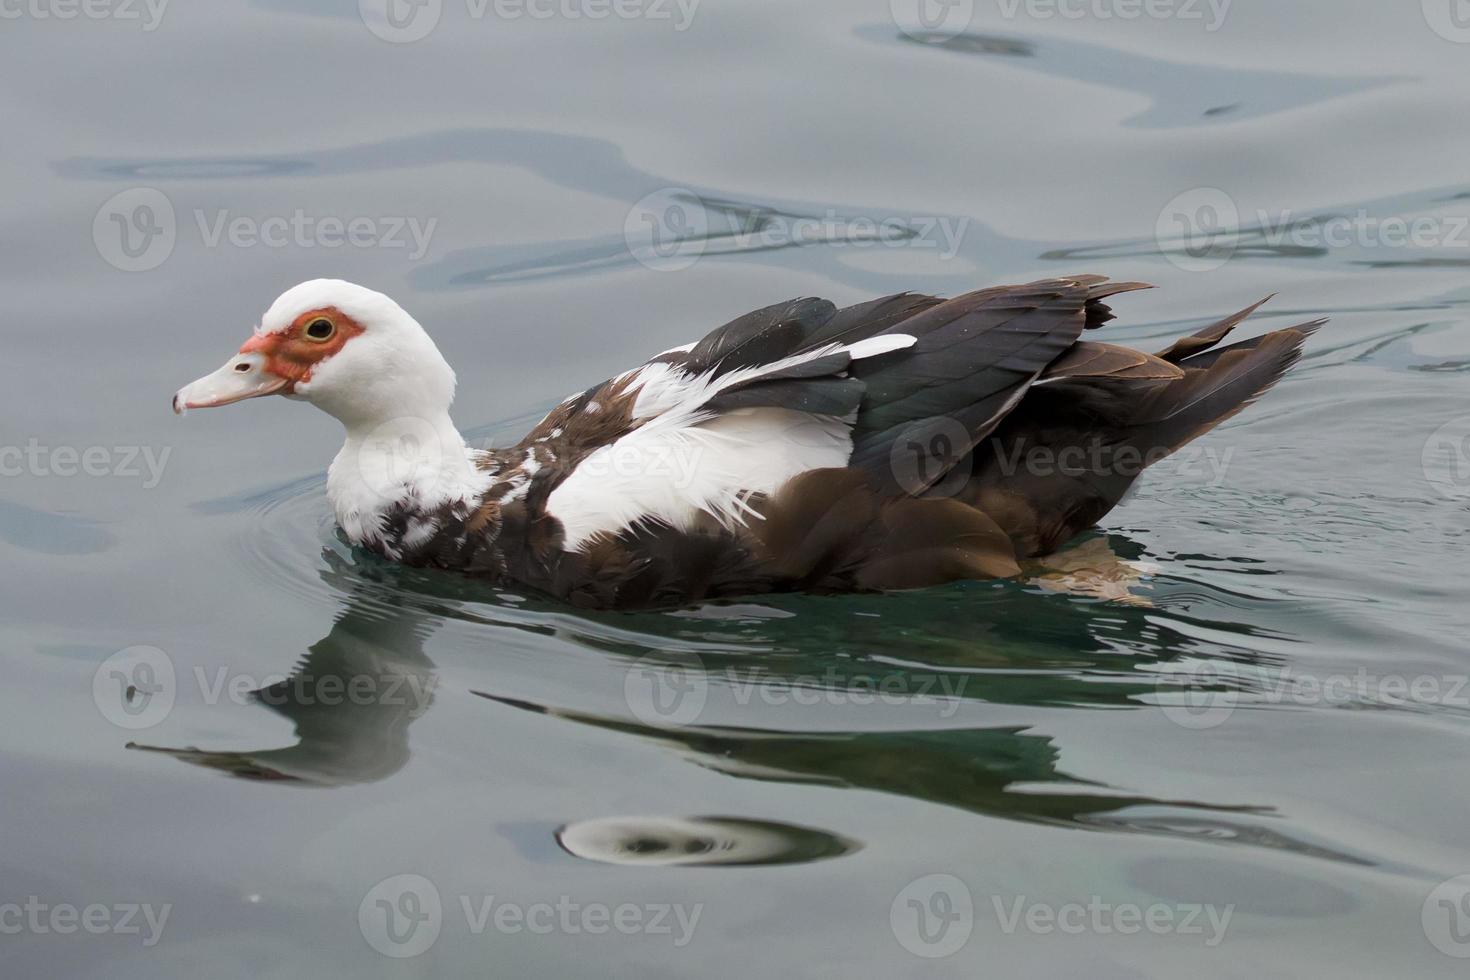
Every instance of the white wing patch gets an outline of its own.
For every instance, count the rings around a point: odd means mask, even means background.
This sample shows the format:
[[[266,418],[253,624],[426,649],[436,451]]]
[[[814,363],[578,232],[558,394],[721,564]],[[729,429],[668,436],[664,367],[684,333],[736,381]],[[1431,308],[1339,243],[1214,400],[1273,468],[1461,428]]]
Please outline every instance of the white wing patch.
[[[735,410],[695,425],[669,425],[661,417],[591,454],[548,496],[547,511],[564,525],[567,550],[579,550],[601,533],[614,533],[645,521],[688,529],[702,512],[729,526],[743,522],[750,512],[746,500],[754,493],[772,493],[794,476],[811,469],[845,466],[852,452],[849,421],[774,407]]]
[[[896,334],[871,338],[851,345],[831,344],[776,361],[730,371],[716,378],[708,373],[692,377],[677,365],[661,362],[647,364],[633,372],[630,388],[638,392],[634,408],[635,418],[648,418],[669,413],[693,411],[719,393],[771,374],[836,353],[846,352],[854,361],[910,347],[917,341],[913,336]]]
[[[777,407],[741,409],[716,415],[702,408],[716,394],[769,374],[842,351],[856,360],[906,348],[916,343],[911,335],[885,335],[849,345],[834,344],[775,362],[731,371],[717,378],[707,374],[692,377],[673,364],[651,363],[631,373],[630,389],[637,391],[633,414],[646,421],[639,428],[588,455],[547,498],[547,512],[564,525],[566,550],[579,550],[600,534],[615,533],[644,522],[687,528],[703,513],[730,527],[743,522],[752,514],[746,500],[756,493],[772,493],[794,477],[809,470],[847,465],[851,452],[851,419],[822,416]]]

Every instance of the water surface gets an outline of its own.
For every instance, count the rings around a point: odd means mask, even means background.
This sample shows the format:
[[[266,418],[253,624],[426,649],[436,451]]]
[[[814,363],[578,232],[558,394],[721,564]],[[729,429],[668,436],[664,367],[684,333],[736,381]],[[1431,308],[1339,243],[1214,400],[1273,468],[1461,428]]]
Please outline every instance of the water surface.
[[[107,906],[101,934],[30,925],[0,934],[4,977],[723,976],[1459,976],[1470,949],[1470,904],[1450,879],[1470,871],[1470,705],[1465,543],[1470,539],[1470,143],[1466,45],[1446,4],[1238,0],[1214,31],[1197,19],[1056,18],[981,0],[967,25],[900,26],[883,0],[704,0],[691,19],[503,18],[446,0],[438,27],[413,44],[382,40],[349,0],[168,5],[160,22],[23,15],[3,23],[5,378],[1,496],[0,905]],[[1127,599],[1072,595],[1048,580],[971,584],[894,597],[782,598],[640,615],[587,615],[457,578],[391,568],[346,548],[333,528],[322,475],[341,437],[332,419],[278,399],[174,419],[168,396],[233,351],[277,292],[310,276],[343,276],[390,292],[429,327],[462,377],[455,417],[481,441],[511,440],[560,398],[752,308],[802,294],[852,303],[889,290],[955,293],[984,283],[1083,271],[1164,286],[1122,298],[1108,338],[1150,348],[1272,292],[1260,327],[1331,315],[1298,369],[1258,405],[1143,479],[1076,560],[1145,567]],[[124,905],[170,909],[157,937],[116,928]],[[369,219],[367,240],[335,244],[329,220]],[[670,251],[644,240],[648,214],[687,240]],[[1074,907],[1105,909],[1075,930],[1045,923]],[[1125,929],[1127,908],[1164,915],[1169,927]],[[624,931],[596,918],[626,905],[638,922]],[[513,918],[544,905],[555,915],[546,931]]]

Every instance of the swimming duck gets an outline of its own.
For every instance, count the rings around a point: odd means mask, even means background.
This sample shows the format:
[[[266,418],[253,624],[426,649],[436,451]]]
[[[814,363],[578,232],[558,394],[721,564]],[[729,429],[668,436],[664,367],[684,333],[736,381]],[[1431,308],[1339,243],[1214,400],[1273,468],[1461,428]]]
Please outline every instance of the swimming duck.
[[[1322,320],[1219,346],[1260,302],[1152,354],[1084,338],[1114,317],[1105,299],[1149,285],[1083,275],[984,289],[950,299],[905,292],[842,309],[823,299],[800,298],[758,310],[562,401],[513,448],[470,448],[450,418],[456,375],[422,326],[389,296],[346,281],[323,279],[301,283],[278,297],[235,357],[174,395],[176,413],[272,394],[310,402],[344,424],[347,439],[328,471],[327,492],[341,530],[352,543],[395,563],[465,572],[590,608],[654,607],[780,591],[839,592],[914,589],[957,580],[1017,577],[1021,560],[1052,553],[1105,517],[1142,471],[1246,407],[1282,377]]]

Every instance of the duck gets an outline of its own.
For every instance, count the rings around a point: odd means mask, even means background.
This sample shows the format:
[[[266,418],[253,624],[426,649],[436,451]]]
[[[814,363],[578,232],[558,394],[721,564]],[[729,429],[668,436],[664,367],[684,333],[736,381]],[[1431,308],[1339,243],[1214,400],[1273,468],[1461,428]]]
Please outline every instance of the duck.
[[[1321,319],[1225,345],[1225,340],[1265,299],[1152,353],[1094,339],[1114,317],[1109,299],[1152,286],[1093,274],[984,288],[948,299],[909,291],[842,308],[825,299],[799,298],[756,310],[563,400],[509,449],[471,446],[450,417],[457,375],[420,323],[388,295],[344,280],[315,279],[290,288],[274,301],[234,357],[172,396],[176,414],[274,394],[310,403],[342,423],[345,442],[328,469],[326,490],[338,527],[350,544],[388,562],[467,575],[585,609],[649,609],[779,593],[884,593],[1022,576],[1022,563],[1055,553],[1104,520],[1144,471],[1252,404],[1294,366]]]

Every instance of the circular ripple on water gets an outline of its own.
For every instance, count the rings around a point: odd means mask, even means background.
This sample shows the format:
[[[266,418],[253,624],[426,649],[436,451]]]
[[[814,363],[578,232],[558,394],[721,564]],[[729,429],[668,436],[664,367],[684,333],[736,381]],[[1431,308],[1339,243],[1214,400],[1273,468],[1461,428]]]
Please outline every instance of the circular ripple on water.
[[[562,826],[556,833],[557,842],[570,854],[596,862],[632,866],[743,866],[805,863],[842,856],[861,850],[861,843],[826,831],[779,822],[723,817],[688,817],[631,816],[592,819]]]
[[[339,597],[328,581],[334,561],[352,561],[351,549],[341,540],[325,494],[325,481],[319,477],[264,491],[234,502],[234,508],[243,518],[243,523],[233,542],[243,568],[267,587],[318,602],[336,602]]]

